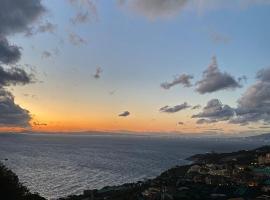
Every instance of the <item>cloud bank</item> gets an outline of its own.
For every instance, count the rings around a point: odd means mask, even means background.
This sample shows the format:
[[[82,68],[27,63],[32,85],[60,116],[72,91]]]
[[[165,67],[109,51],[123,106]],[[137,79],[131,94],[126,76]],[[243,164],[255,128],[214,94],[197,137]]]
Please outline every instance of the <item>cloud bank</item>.
[[[30,112],[22,108],[14,102],[14,96],[9,92],[2,88],[0,88],[0,111],[1,109],[0,116],[0,126],[9,127],[28,127],[30,126],[29,122],[31,119]]]
[[[20,47],[10,44],[6,37],[13,34],[21,32],[28,32],[31,28],[30,26],[39,19],[39,18],[46,10],[41,3],[41,0],[1,0],[0,13],[0,63],[5,65],[14,64],[19,61],[21,56]],[[31,118],[29,111],[25,110],[15,103],[14,97],[5,87],[12,85],[24,85],[32,82],[32,75],[28,74],[22,69],[15,67],[4,68],[0,65],[0,126],[7,127],[29,127]]]
[[[218,99],[213,99],[208,102],[201,113],[192,116],[192,118],[199,118],[197,122],[198,124],[205,123],[212,123],[222,121],[226,121],[232,124],[247,125],[251,123],[257,122],[265,124],[270,124],[270,68],[259,70],[256,76],[257,81],[246,90],[242,96],[238,100],[237,108],[233,108],[227,105],[223,105]]]
[[[200,118],[197,122],[198,124],[207,123],[212,123],[220,121],[226,121],[230,119],[230,118],[234,116],[234,109],[227,105],[223,105],[218,99],[213,99],[209,101],[208,101],[207,105],[203,108],[203,111],[198,114],[192,116],[192,118]]]
[[[244,124],[248,124],[248,123],[261,121],[266,123],[270,123],[270,68],[259,70],[256,77],[257,81],[256,83],[255,83],[249,87],[238,101],[238,105],[236,109],[237,116],[236,118],[231,120],[230,123]]]

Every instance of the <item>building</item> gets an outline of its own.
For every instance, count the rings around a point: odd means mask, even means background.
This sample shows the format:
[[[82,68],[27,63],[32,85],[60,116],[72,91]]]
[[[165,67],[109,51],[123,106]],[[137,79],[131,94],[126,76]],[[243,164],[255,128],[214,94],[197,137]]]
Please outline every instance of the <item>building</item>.
[[[262,165],[266,164],[270,164],[270,153],[265,154],[267,155],[262,155],[258,157],[258,163]]]

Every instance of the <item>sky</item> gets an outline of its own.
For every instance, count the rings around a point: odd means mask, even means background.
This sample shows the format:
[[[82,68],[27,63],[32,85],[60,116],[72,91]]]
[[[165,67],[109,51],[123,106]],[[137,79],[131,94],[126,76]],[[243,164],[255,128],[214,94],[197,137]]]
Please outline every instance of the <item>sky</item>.
[[[90,131],[172,133],[205,133],[209,134],[262,133],[270,131],[270,27],[268,22],[270,18],[270,0],[109,0],[0,0],[1,5],[0,12],[0,111],[0,131],[67,132]]]

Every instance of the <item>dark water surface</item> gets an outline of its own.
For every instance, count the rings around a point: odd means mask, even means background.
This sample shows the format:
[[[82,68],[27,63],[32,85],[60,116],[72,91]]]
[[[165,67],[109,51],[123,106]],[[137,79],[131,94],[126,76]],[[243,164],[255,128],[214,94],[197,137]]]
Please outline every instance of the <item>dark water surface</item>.
[[[186,164],[185,158],[194,154],[208,152],[213,150],[219,152],[229,152],[241,149],[250,149],[267,144],[269,142],[264,141],[245,139],[239,139],[190,138],[171,136],[141,136],[119,135],[71,135],[27,134],[0,134],[0,160],[14,171],[19,176],[20,180],[34,192],[38,192],[45,197],[50,198],[62,197],[68,195],[81,193],[86,189],[100,188],[107,185],[114,185],[141,180],[159,175],[163,171],[176,165]],[[7,161],[3,160],[8,157]]]

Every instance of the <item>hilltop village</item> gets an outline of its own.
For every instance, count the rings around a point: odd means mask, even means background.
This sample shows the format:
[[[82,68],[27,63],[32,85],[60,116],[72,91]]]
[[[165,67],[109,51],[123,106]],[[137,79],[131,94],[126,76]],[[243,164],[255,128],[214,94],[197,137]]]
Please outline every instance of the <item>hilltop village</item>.
[[[250,151],[245,150],[231,153],[223,153],[219,154],[214,152],[205,154],[201,154],[193,156],[187,159],[194,162],[190,165],[178,166],[166,171],[156,178],[141,182],[120,185],[120,186],[105,187],[99,190],[86,190],[82,195],[63,198],[60,200],[183,200],[205,200],[209,199],[218,200],[270,200],[270,145]]]

